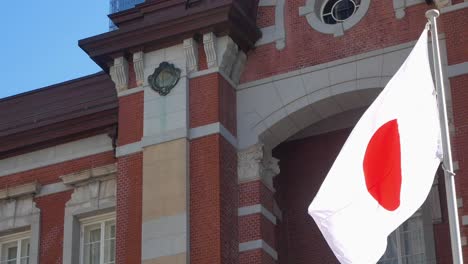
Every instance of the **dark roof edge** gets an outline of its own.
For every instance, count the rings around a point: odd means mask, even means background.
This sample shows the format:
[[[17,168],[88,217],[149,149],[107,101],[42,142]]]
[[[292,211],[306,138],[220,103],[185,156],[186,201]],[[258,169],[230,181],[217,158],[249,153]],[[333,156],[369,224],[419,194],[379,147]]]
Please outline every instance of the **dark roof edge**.
[[[103,76],[108,76],[108,74],[107,73],[103,71],[99,71],[99,72],[69,80],[54,84],[43,87],[28,91],[12,95],[7,97],[1,98],[0,99],[0,103],[6,101],[29,95],[36,93],[42,92],[46,90],[63,87],[63,86],[72,85],[78,82],[87,80],[93,78]]]

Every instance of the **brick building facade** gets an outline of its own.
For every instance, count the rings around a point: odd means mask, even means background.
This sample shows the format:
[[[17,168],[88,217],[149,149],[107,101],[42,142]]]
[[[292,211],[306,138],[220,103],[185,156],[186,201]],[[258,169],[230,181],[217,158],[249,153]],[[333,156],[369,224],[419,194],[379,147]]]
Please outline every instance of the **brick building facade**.
[[[420,0],[369,1],[305,0],[203,0],[197,1],[149,0],[133,8],[110,16],[119,29],[79,41],[79,46],[102,68],[103,72],[0,100],[0,263],[132,264],[177,263],[209,264],[218,263],[263,264],[338,263],[307,212],[307,208],[351,129],[407,56],[426,23],[425,11],[433,7]],[[456,183],[464,257],[468,259],[466,241],[468,222],[468,107],[468,34],[467,30],[468,1],[450,0],[440,10],[440,37],[446,84],[450,92],[448,99],[454,156],[457,172]],[[380,263],[452,263],[443,177],[436,177],[431,193],[419,211],[389,237],[389,249]],[[180,70],[180,78],[166,96],[152,89],[148,77],[163,66],[165,61]]]

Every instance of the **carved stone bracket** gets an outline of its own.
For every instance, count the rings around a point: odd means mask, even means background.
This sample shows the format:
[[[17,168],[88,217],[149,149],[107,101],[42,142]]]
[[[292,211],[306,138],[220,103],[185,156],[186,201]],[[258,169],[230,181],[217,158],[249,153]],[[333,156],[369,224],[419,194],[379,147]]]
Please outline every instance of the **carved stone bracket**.
[[[206,56],[208,68],[210,68],[218,66],[217,57],[216,42],[217,38],[213,32],[211,32],[203,35],[203,40],[204,48]]]
[[[226,49],[223,55],[220,67],[219,66],[219,71],[224,73],[225,75],[230,77],[232,72],[233,66],[236,61],[237,56],[239,52],[238,46],[236,44],[231,38],[228,38],[228,43],[227,41]]]
[[[144,55],[142,51],[140,51],[133,54],[133,61],[135,74],[136,78],[137,86],[142,86],[144,83]]]
[[[128,82],[129,78],[128,73],[128,64],[127,60],[123,57],[117,57],[119,58],[115,58],[114,63],[110,70],[111,79],[113,80],[116,86],[117,91],[120,92],[128,89]]]
[[[238,54],[237,58],[233,66],[231,73],[231,77],[232,81],[236,84],[239,84],[242,72],[243,72],[247,60],[247,56],[246,55],[243,51],[239,51]]]
[[[267,154],[265,152],[264,146],[261,144],[256,144],[245,150],[238,153],[238,172],[239,182],[247,182],[251,181],[260,180],[272,191],[275,191],[273,184],[273,178],[279,174],[280,170],[278,164],[278,159],[274,158]]]
[[[246,62],[247,60],[247,55],[239,47],[232,38],[228,37],[222,38],[217,38],[212,32],[210,33],[204,34],[203,39],[204,47],[208,68],[214,68],[219,66],[219,72],[231,81],[234,86],[238,84]],[[184,41],[184,48],[186,45]],[[187,55],[187,49],[186,52]]]
[[[192,38],[188,39],[185,39],[183,43],[184,51],[185,51],[186,61],[187,73],[198,71],[198,43]]]

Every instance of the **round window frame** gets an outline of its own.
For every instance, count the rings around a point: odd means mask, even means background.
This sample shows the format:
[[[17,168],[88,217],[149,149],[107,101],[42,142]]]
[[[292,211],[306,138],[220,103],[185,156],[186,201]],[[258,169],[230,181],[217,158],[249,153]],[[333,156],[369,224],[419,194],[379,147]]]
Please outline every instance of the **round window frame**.
[[[335,36],[342,36],[346,30],[348,30],[358,23],[365,15],[369,8],[370,4],[370,0],[361,0],[359,6],[354,14],[347,19],[342,22],[339,22],[335,24],[328,24],[324,22],[322,17],[323,9],[328,1],[326,0],[307,0],[306,5],[299,8],[299,16],[305,16],[310,26],[317,31],[323,33],[328,34],[332,34]]]
[[[334,17],[333,13],[333,9],[338,3],[339,2],[344,0],[337,0],[333,5],[331,9],[331,13],[330,14],[332,17],[336,22],[335,24],[341,23],[342,23],[350,18],[355,15],[358,10],[359,10],[360,4],[356,4],[355,1],[357,0],[350,0],[348,1],[352,1],[354,5],[354,12],[347,18],[343,20],[338,19]],[[323,23],[327,24],[329,24],[324,21],[324,9],[328,2],[333,1],[331,0],[326,0],[322,2],[320,12],[319,14],[321,19]],[[334,25],[334,24],[330,24],[330,25]]]

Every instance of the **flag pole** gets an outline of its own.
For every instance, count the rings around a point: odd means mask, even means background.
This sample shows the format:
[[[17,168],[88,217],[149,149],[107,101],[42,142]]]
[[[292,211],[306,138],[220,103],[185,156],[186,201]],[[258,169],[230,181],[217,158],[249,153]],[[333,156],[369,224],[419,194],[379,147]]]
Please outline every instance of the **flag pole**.
[[[454,180],[453,165],[449,130],[445,94],[444,80],[443,75],[440,54],[437,25],[437,18],[440,14],[438,10],[434,9],[426,11],[426,16],[430,22],[431,26],[430,28],[432,40],[433,57],[437,96],[439,111],[441,130],[441,134],[443,150],[443,167],[444,171],[448,210],[451,242],[452,254],[454,264],[462,264],[463,262],[460,233],[459,227],[458,210],[456,200],[455,184]]]

